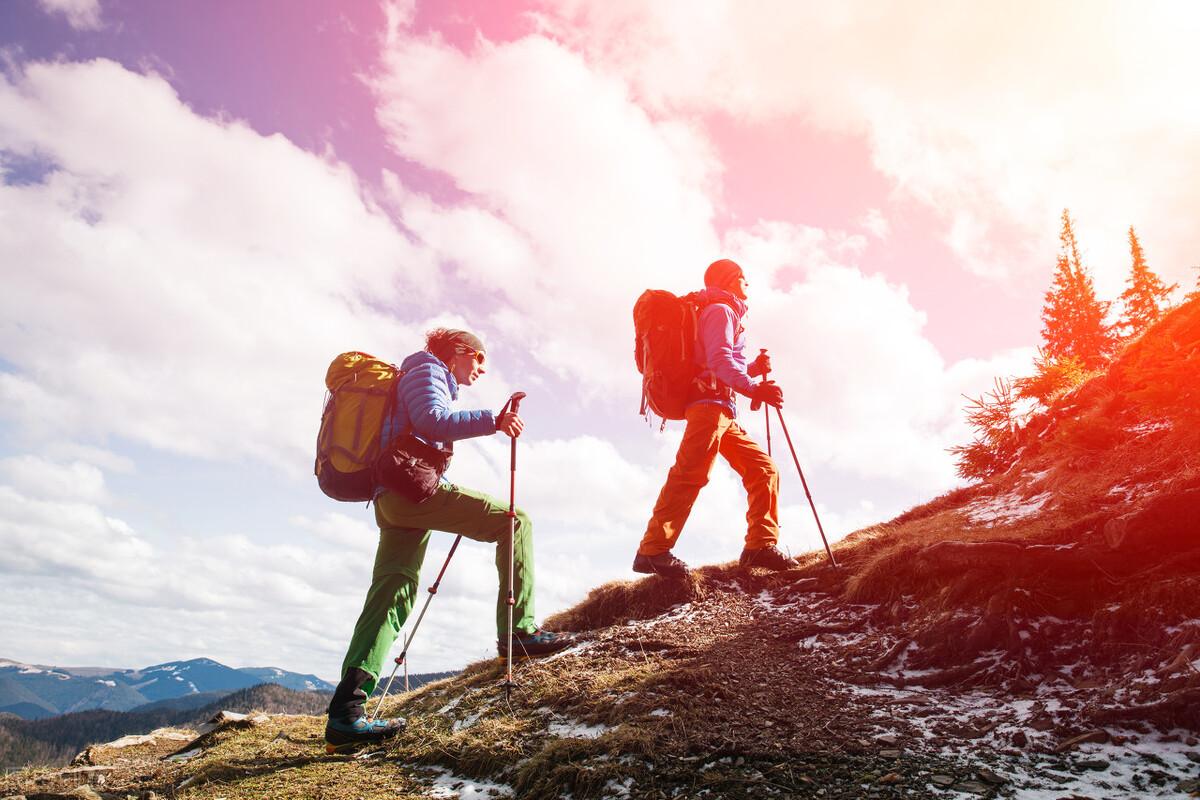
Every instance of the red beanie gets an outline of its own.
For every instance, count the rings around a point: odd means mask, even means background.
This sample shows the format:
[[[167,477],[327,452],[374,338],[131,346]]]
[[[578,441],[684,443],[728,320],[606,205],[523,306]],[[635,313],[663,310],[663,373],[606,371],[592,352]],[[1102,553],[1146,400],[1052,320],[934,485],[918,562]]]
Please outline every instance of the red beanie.
[[[704,274],[704,282],[706,287],[713,288],[727,288],[734,280],[744,275],[742,268],[735,262],[729,259],[720,259],[709,265]]]

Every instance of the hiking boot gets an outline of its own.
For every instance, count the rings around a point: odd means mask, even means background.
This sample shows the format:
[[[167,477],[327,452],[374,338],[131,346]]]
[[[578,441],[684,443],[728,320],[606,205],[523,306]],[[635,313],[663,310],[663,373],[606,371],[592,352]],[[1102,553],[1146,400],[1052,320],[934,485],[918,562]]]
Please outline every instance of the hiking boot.
[[[688,565],[668,551],[664,553],[652,556],[637,554],[632,566],[634,572],[646,574],[654,574],[678,578],[685,577],[688,573]]]
[[[405,728],[406,722],[403,718],[381,719],[370,721],[365,715],[352,719],[329,717],[324,734],[328,752],[332,752],[338,749],[358,744],[379,742],[395,735]]]
[[[576,643],[576,638],[571,634],[550,632],[539,628],[531,632],[514,631],[511,641],[514,656],[541,656],[555,653]],[[508,655],[508,649],[501,638],[497,643],[499,656],[504,657]]]
[[[761,549],[744,549],[739,559],[739,565],[746,568],[758,567],[774,571],[783,571],[800,567],[798,560],[786,555],[775,546],[769,546]]]

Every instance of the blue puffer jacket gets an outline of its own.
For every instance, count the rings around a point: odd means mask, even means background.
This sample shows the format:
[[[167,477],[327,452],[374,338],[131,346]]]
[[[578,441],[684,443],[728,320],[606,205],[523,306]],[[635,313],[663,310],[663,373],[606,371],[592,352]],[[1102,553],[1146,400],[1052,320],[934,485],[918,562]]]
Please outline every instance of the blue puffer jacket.
[[[408,356],[401,364],[403,375],[396,385],[395,412],[382,426],[381,439],[385,444],[398,435],[410,431],[426,442],[441,445],[458,440],[487,435],[497,432],[495,416],[491,410],[450,411],[450,403],[458,398],[458,383],[446,365],[437,357],[426,351],[419,351]]]

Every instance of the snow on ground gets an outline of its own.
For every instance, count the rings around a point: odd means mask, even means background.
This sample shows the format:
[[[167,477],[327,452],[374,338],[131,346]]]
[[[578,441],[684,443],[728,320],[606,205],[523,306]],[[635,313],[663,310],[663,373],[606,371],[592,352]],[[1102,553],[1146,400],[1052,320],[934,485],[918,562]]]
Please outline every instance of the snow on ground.
[[[1005,494],[992,498],[975,501],[964,508],[971,522],[991,527],[997,524],[1009,524],[1033,515],[1041,511],[1051,497],[1051,492],[1044,492],[1029,499],[1016,494]]]
[[[1148,422],[1125,428],[1125,432],[1134,434],[1140,437],[1156,432],[1171,429],[1172,425],[1170,421],[1162,420],[1164,421]]]
[[[547,729],[548,734],[561,738],[597,739],[613,728],[602,724],[588,725],[576,720],[561,718],[548,724]]]
[[[441,800],[494,800],[499,797],[515,797],[515,792],[513,788],[505,784],[463,777],[442,768],[431,768],[435,775],[432,786],[427,796]]]

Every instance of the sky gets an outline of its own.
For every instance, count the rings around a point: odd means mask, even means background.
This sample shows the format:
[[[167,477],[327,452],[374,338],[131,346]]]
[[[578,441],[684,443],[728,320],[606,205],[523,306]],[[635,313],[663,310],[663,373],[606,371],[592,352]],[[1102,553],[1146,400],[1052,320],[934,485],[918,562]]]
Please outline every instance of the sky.
[[[740,261],[749,279],[748,348],[770,350],[790,431],[826,531],[836,540],[958,486],[948,447],[969,439],[962,406],[1000,376],[1027,375],[1040,338],[1040,306],[1057,257],[1059,216],[1068,207],[1101,297],[1116,298],[1130,269],[1126,230],[1135,225],[1151,267],[1169,282],[1193,287],[1200,258],[1200,98],[1191,83],[1200,70],[1200,13],[1192,3],[947,2],[465,1],[8,0],[0,12],[0,656],[39,664],[135,667],[203,655],[233,666],[275,666],[334,679],[368,584],[377,534],[371,509],[324,498],[311,473],[326,368],[336,353],[359,349],[398,363],[436,326],[469,327],[487,342],[489,373],[460,395],[460,408],[498,408],[513,390],[527,391],[515,494],[533,519],[538,617],[573,605],[600,583],[635,577],[628,568],[683,429],[641,419],[630,309],[642,289],[699,289],[705,265],[722,256]],[[410,654],[413,672],[453,669],[493,654],[494,552],[469,541],[457,553]],[[745,493],[730,469],[718,462],[675,552],[693,566],[736,559],[744,536]],[[496,435],[460,443],[450,479],[505,498],[509,440]],[[782,546],[796,554],[821,547],[791,456],[780,450]],[[437,534],[421,584],[432,581],[453,537]],[[765,423],[743,403],[739,419],[761,441]]]

